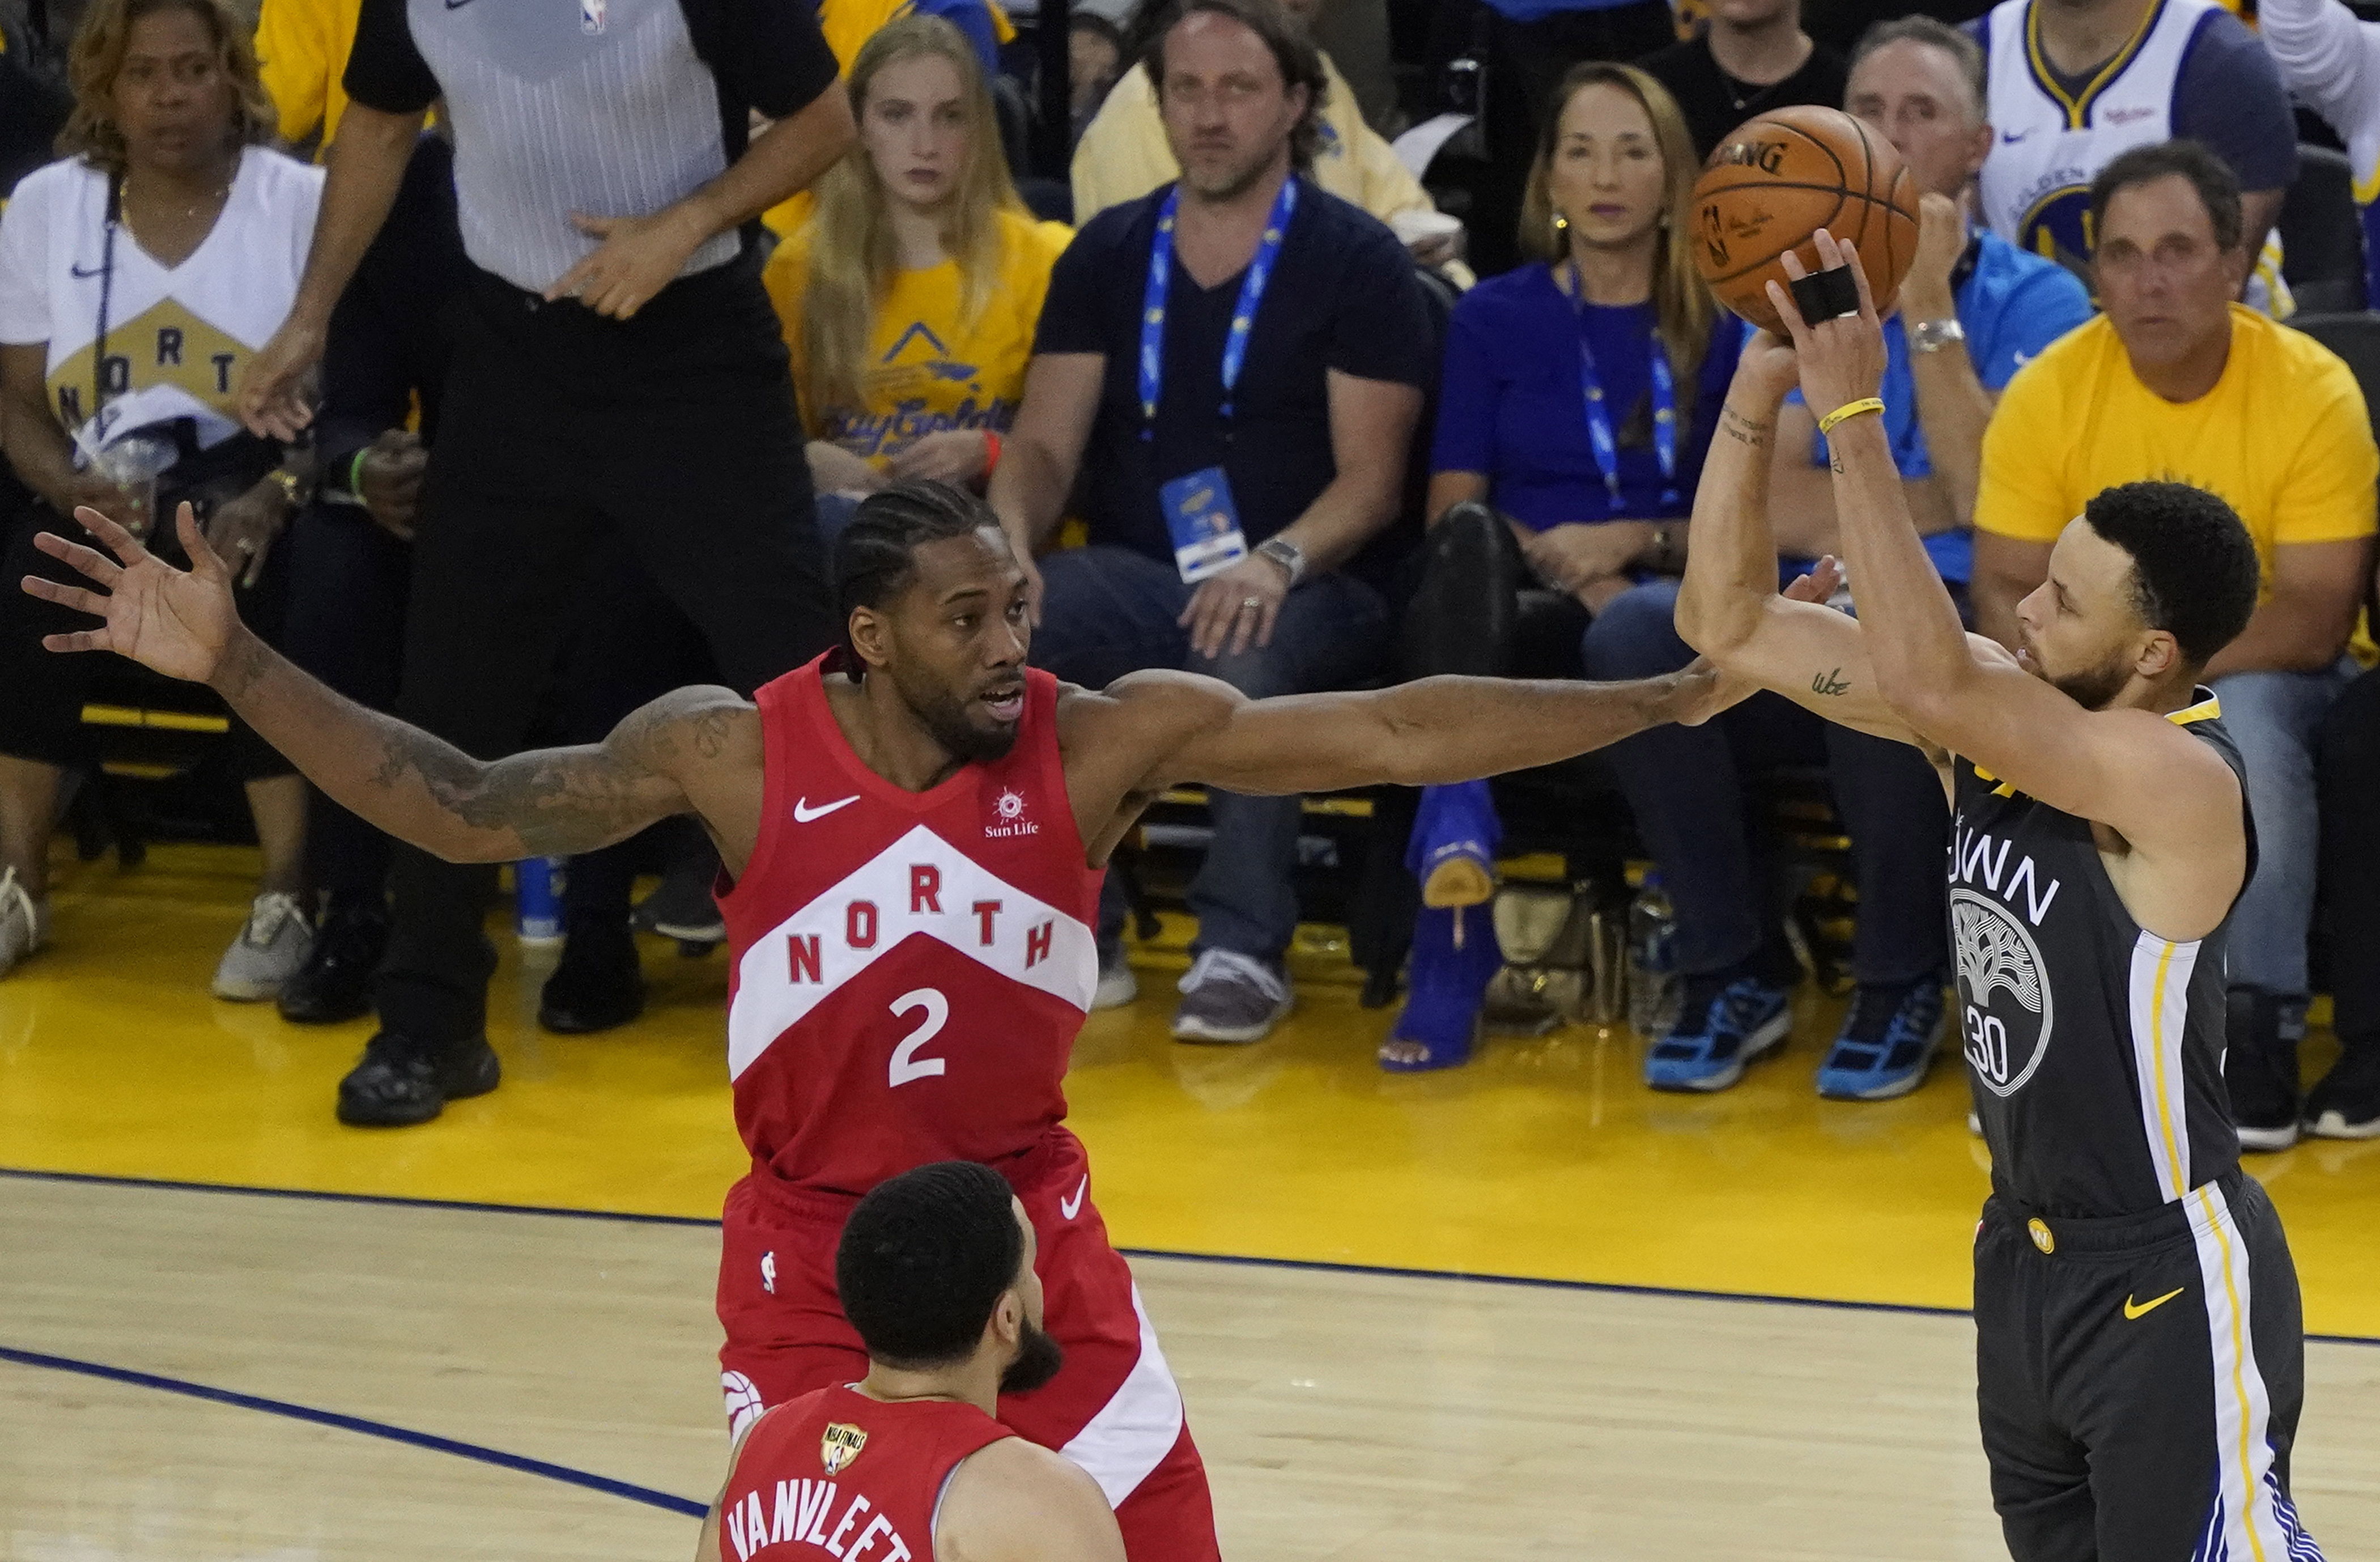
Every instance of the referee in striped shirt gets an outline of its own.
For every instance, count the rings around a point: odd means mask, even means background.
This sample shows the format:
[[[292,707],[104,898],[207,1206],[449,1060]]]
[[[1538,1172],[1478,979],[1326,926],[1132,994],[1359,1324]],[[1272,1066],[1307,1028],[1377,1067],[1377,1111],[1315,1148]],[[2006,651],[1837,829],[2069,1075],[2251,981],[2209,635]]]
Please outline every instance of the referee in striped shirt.
[[[298,386],[320,357],[330,311],[386,215],[433,100],[452,125],[460,223],[472,266],[419,527],[399,714],[483,759],[523,748],[599,543],[616,531],[662,590],[704,630],[726,679],[747,692],[826,648],[835,631],[785,348],[759,280],[749,220],[812,182],[853,140],[849,104],[808,0],[364,0],[344,84],[351,101],[326,159],[329,178],[304,280],[290,319],[249,368],[238,402],[251,428],[287,439],[308,420]],[[392,937],[375,990],[381,1030],[338,1091],[342,1122],[397,1127],[435,1117],[446,1101],[493,1090],[500,1072],[483,1024],[493,951],[480,926],[493,874],[399,846],[392,874]],[[776,123],[746,145],[754,110]]]

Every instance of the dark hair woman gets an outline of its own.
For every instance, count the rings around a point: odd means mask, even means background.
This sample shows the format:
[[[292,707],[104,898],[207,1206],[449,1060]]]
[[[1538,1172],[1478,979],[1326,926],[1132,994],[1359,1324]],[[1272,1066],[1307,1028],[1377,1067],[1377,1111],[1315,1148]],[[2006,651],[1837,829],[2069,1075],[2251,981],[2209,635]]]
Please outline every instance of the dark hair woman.
[[[171,528],[154,523],[185,499],[200,508],[212,543],[241,570],[243,610],[271,621],[279,575],[273,544],[306,484],[275,446],[243,433],[230,410],[229,392],[247,356],[273,335],[293,300],[319,205],[322,175],[262,146],[274,122],[245,29],[227,0],[96,0],[85,15],[69,55],[76,105],[57,145],[64,157],[23,178],[0,218],[0,446],[39,504],[12,523],[1,575],[54,574],[63,567],[30,547],[32,534],[90,506],[169,545]],[[45,654],[42,636],[85,626],[81,616],[12,590],[0,594],[0,971],[30,950],[47,932],[45,857],[67,768],[89,763],[80,714],[102,664]],[[233,745],[263,848],[264,875],[249,918],[215,972],[219,996],[268,998],[304,956],[310,934],[298,899],[306,803],[302,780],[252,735],[236,727]]]

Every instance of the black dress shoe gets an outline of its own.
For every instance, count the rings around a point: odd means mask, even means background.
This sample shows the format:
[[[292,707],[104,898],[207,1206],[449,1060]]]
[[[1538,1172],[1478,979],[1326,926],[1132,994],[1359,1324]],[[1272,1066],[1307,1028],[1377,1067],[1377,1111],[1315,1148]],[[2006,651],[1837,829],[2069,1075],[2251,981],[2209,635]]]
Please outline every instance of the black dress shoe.
[[[502,1076],[498,1058],[482,1035],[461,1043],[442,1045],[419,1041],[395,1032],[382,1031],[369,1041],[361,1061],[339,1084],[337,1120],[349,1126],[396,1127],[424,1123],[439,1116],[446,1103],[489,1092],[496,1088]]]
[[[371,980],[385,950],[391,927],[385,905],[373,899],[334,899],[317,933],[307,961],[283,987],[277,1006],[283,1019],[300,1024],[334,1024],[359,1018],[372,1011]]]
[[[542,986],[538,1019],[541,1028],[559,1034],[587,1034],[607,1031],[630,1023],[641,1014],[645,1001],[644,986],[633,940],[622,937],[580,934],[570,939],[556,968]]]

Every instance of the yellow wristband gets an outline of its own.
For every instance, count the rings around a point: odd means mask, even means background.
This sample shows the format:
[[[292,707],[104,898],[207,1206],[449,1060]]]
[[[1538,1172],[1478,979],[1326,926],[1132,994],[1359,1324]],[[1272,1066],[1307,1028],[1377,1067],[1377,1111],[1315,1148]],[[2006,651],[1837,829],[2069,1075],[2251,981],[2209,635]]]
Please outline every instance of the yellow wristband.
[[[1882,414],[1886,409],[1886,403],[1878,397],[1870,397],[1847,403],[1821,418],[1818,423],[1818,431],[1822,436],[1830,433],[1834,428],[1849,419],[1868,413]]]

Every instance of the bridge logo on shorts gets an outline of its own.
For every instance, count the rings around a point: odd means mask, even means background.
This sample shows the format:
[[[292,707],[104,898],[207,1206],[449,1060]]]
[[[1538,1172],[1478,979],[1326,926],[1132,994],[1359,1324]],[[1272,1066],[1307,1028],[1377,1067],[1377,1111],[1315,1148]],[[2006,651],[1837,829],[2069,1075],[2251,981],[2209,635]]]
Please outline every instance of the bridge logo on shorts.
[[[2053,1027],[2053,1001],[2039,949],[2030,931],[2006,909],[1966,887],[1954,887],[1950,893],[1950,912],[1963,1025],[1965,1055],[1978,1080],[1998,1097],[2009,1097],[2027,1082],[2045,1055]]]
[[[820,1458],[825,1476],[836,1477],[856,1460],[864,1446],[868,1437],[866,1431],[853,1424],[838,1422],[827,1425],[821,1437]]]

